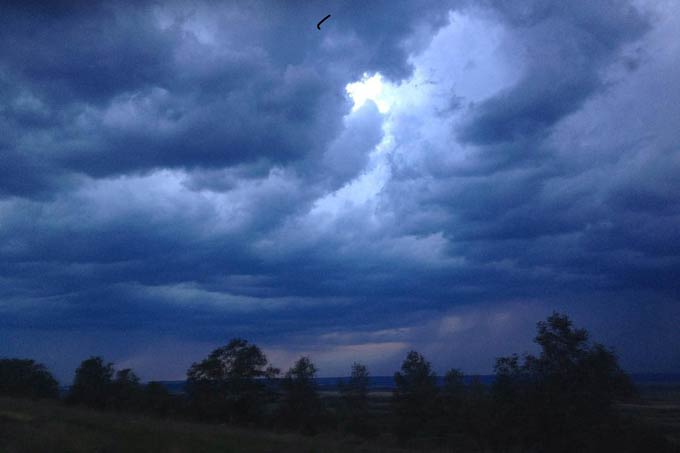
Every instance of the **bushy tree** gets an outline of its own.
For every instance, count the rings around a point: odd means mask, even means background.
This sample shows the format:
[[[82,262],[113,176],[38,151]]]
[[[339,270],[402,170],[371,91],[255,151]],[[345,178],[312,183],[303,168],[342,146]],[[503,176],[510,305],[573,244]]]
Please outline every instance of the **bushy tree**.
[[[270,366],[266,356],[257,345],[249,344],[246,339],[234,338],[226,346],[213,350],[208,357],[201,362],[192,364],[188,371],[186,388],[189,399],[194,409],[199,415],[207,418],[222,419],[237,423],[253,422],[261,418],[265,409],[265,405],[271,396],[266,384],[266,380],[275,377],[279,371]]]
[[[443,438],[448,438],[449,443],[464,451],[486,451],[487,444],[486,440],[490,418],[490,406],[486,389],[478,376],[472,377],[470,383],[466,385],[464,373],[457,369],[451,369],[445,374],[438,400],[440,420],[437,426],[437,434]]]
[[[37,398],[58,398],[58,384],[56,380],[44,365],[28,359],[0,359],[0,395]]]
[[[466,387],[466,394],[463,403],[462,417],[460,421],[466,436],[471,444],[470,451],[487,451],[489,447],[490,428],[492,424],[492,418],[493,410],[491,400],[487,388],[482,382],[479,376],[473,376],[470,382]]]
[[[143,408],[142,392],[143,390],[139,377],[130,369],[128,368],[117,371],[110,387],[109,404],[112,408],[123,410],[139,410]]]
[[[436,376],[431,369],[431,365],[422,355],[415,351],[410,351],[402,364],[400,372],[395,373],[394,377],[395,383],[395,388],[393,392],[393,402],[396,434],[400,437],[405,438],[427,433],[432,430],[432,426],[437,414],[437,399],[438,391],[436,383]]]
[[[354,362],[351,368],[351,373],[349,379],[341,384],[340,391],[343,399],[354,408],[361,410],[367,409],[368,403],[368,392],[370,375],[365,365]]]
[[[287,372],[281,384],[283,395],[280,408],[280,420],[284,426],[299,430],[307,434],[314,434],[322,422],[323,414],[315,380],[317,369],[308,357],[301,357]]]
[[[538,323],[535,341],[541,349],[540,355],[525,355],[522,363],[517,355],[499,359],[496,364],[496,381],[493,388],[499,423],[507,433],[499,441],[518,443],[551,451],[571,451],[585,449],[589,440],[610,414],[611,406],[616,399],[630,394],[633,390],[630,378],[620,369],[615,353],[600,344],[590,343],[587,330],[574,328],[570,319],[565,315],[554,313],[545,320]]]
[[[68,402],[83,404],[97,408],[105,408],[110,400],[112,387],[112,379],[114,371],[112,363],[105,363],[101,357],[96,356],[88,359],[84,360],[76,370],[74,381],[69,393],[68,398]]]
[[[498,358],[494,366],[495,378],[492,386],[494,431],[492,433],[492,441],[498,448],[502,445],[526,445],[526,440],[529,424],[529,410],[528,406],[531,395],[530,390],[530,380],[526,369],[521,365],[520,358],[516,353],[510,356]]]
[[[143,400],[145,409],[154,413],[165,416],[170,414],[174,408],[174,398],[162,383],[155,381],[149,381],[143,388]]]
[[[368,395],[370,375],[365,365],[356,362],[352,365],[351,374],[347,382],[342,382],[339,388],[343,404],[342,416],[344,427],[349,432],[363,436],[367,436],[373,433],[373,427],[369,419]]]
[[[464,375],[459,369],[451,369],[445,374],[443,384],[439,396],[439,405],[447,426],[450,429],[459,429],[463,418],[464,402],[466,394],[466,387],[464,381]]]

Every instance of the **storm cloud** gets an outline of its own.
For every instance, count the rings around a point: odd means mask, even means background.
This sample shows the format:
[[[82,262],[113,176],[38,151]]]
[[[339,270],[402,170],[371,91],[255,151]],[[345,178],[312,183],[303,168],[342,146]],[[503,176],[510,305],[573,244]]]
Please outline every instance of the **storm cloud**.
[[[617,348],[626,367],[633,371],[680,371],[679,334],[667,320],[678,317],[680,289],[680,85],[679,9],[674,2],[603,1],[582,3],[528,0],[517,2],[295,2],[55,3],[50,7],[25,2],[3,10],[0,27],[0,355],[27,355],[43,360],[68,381],[76,362],[95,352],[138,369],[144,378],[180,378],[190,363],[235,335],[263,344],[278,366],[287,366],[298,354],[307,353],[319,362],[322,375],[344,374],[352,360],[365,359],[374,374],[390,373],[410,347],[428,353],[438,370],[457,365],[470,372],[489,372],[495,356],[530,348],[533,324],[555,309],[572,314],[576,322],[593,330],[593,337]],[[315,24],[331,13],[319,32]]]

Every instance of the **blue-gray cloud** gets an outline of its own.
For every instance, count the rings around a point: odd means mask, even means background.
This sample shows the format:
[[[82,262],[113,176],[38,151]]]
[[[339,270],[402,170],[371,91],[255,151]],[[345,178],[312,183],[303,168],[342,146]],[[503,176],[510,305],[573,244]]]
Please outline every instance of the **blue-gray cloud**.
[[[556,307],[572,313],[598,337],[623,347],[625,364],[635,370],[680,370],[671,346],[679,340],[662,318],[676,312],[680,275],[678,119],[680,101],[674,80],[680,80],[676,21],[663,4],[633,7],[628,1],[569,4],[562,2],[338,2],[321,5],[261,1],[218,5],[210,2],[53,4],[50,8],[28,3],[6,8],[0,23],[0,326],[8,337],[0,354],[35,354],[46,341],[60,344],[50,361],[65,378],[84,342],[122,362],[141,367],[143,374],[163,372],[154,348],[178,348],[191,355],[238,334],[261,342],[283,363],[302,351],[317,355],[331,375],[362,352],[385,374],[409,346],[429,352],[438,367],[459,365],[488,372],[494,356],[529,346],[532,324]],[[344,86],[374,72],[382,73],[389,109],[370,101],[354,109]],[[637,340],[659,346],[654,363],[623,334],[639,318],[645,327],[632,329]],[[168,377],[198,357],[170,359]],[[666,350],[654,340],[656,326],[669,343]],[[130,334],[144,345],[114,341]],[[318,32],[314,24],[329,12],[332,16]]]

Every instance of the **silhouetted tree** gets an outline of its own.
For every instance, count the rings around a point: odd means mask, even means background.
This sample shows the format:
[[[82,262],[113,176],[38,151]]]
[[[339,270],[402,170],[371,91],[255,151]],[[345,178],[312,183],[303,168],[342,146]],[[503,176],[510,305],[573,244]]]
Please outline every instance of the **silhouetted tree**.
[[[143,399],[145,409],[154,413],[165,416],[168,415],[176,409],[176,400],[162,383],[155,381],[150,381],[143,388]]]
[[[369,373],[365,365],[355,362],[352,366],[349,379],[340,386],[340,391],[344,400],[353,407],[359,409],[363,410],[367,409],[368,401]]]
[[[450,369],[445,375],[442,390],[442,394],[447,397],[461,399],[464,393],[465,389],[464,374],[460,370],[456,369]]]
[[[56,380],[44,365],[29,359],[0,359],[0,395],[39,398],[58,398],[58,384]]]
[[[528,406],[530,395],[530,381],[527,371],[520,365],[520,358],[516,353],[508,357],[499,358],[494,366],[495,378],[492,388],[493,404],[493,420],[495,428],[492,433],[492,443],[497,447],[509,445],[526,445],[527,432],[529,431]]]
[[[395,373],[394,378],[396,386],[393,392],[393,401],[394,413],[396,418],[395,423],[396,434],[402,438],[406,438],[425,433],[431,431],[433,421],[437,414],[437,394],[436,375],[432,372],[430,363],[420,354],[415,351],[410,351],[402,364],[400,372]]]
[[[111,395],[112,376],[114,371],[112,363],[104,364],[102,357],[93,357],[84,360],[76,370],[74,381],[68,396],[68,401],[74,403],[81,403],[92,407],[101,408],[106,407]]]
[[[344,424],[344,428],[348,431],[363,436],[368,436],[374,431],[369,418],[368,396],[369,382],[370,376],[366,366],[356,362],[352,365],[350,378],[341,384],[339,388],[343,402],[343,407],[342,416]]]
[[[121,410],[137,410],[142,409],[143,405],[142,394],[142,386],[139,378],[130,368],[117,371],[115,377],[110,386],[109,405],[113,408]]]
[[[542,349],[538,356],[526,355],[522,364],[516,355],[499,359],[496,364],[496,380],[493,388],[499,424],[506,432],[498,441],[520,443],[526,447],[533,446],[546,451],[571,451],[584,450],[601,423],[605,422],[615,399],[630,395],[633,389],[630,379],[621,369],[614,353],[600,344],[590,344],[587,331],[574,328],[571,321],[566,315],[554,313],[545,321],[539,322],[535,341]]]
[[[250,344],[244,339],[237,338],[231,340],[226,346],[216,349],[205,359],[199,363],[194,363],[188,371],[186,388],[189,399],[195,411],[203,417],[223,419],[239,423],[256,421],[262,417],[265,405],[271,396],[265,381],[276,376],[280,371],[270,366],[264,353],[256,345]]]
[[[439,394],[438,402],[440,419],[436,426],[438,435],[447,438],[450,444],[463,451],[484,451],[487,446],[486,440],[490,418],[490,404],[485,387],[478,376],[472,378],[470,384],[466,385],[464,373],[457,369],[451,369],[445,374]]]
[[[459,432],[462,428],[461,424],[463,417],[464,402],[466,391],[463,373],[459,370],[455,369],[451,369],[445,374],[443,385],[439,394],[439,407],[443,420],[443,427],[440,423],[440,430]]]
[[[470,451],[488,451],[490,442],[489,441],[492,418],[492,410],[491,400],[487,388],[482,382],[479,376],[473,376],[470,383],[466,387],[466,394],[463,403],[461,422],[463,429],[471,444]]]
[[[315,380],[316,368],[308,357],[301,357],[287,372],[281,384],[283,395],[280,408],[280,420],[286,426],[300,430],[307,434],[314,434],[322,422],[323,414]]]

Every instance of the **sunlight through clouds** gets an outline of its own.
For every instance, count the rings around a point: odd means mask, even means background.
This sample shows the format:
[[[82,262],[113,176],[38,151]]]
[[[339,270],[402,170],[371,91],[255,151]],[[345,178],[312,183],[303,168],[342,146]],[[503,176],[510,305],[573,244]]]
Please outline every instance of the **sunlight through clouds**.
[[[382,75],[377,73],[370,77],[365,72],[361,80],[347,85],[346,90],[354,103],[352,111],[355,111],[362,107],[366,101],[371,100],[376,104],[381,113],[386,113],[390,110],[391,103],[384,93],[384,84]]]

